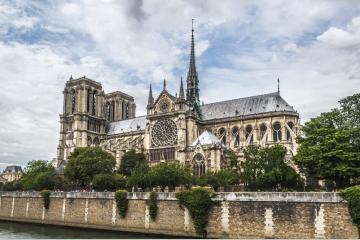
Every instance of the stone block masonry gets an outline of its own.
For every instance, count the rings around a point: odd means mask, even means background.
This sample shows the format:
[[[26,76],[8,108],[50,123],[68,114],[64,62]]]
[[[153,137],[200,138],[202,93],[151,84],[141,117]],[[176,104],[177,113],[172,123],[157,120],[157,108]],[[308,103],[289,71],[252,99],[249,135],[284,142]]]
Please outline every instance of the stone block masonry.
[[[347,204],[337,193],[297,193],[293,192],[283,193],[251,192],[244,192],[240,193],[219,193],[212,199],[216,202],[211,211],[207,231],[210,238],[342,238],[358,238],[357,227],[353,224],[348,211]],[[114,199],[114,193],[106,192],[87,193],[69,192],[52,192],[50,198],[50,205],[47,211],[43,206],[43,200],[38,192],[0,192],[0,220],[6,220],[22,222],[31,222],[66,226],[146,233],[197,237],[189,211],[179,205],[174,193],[158,193],[158,213],[156,221],[151,220],[146,202],[150,195],[149,193],[128,193],[129,207],[127,215],[125,219],[120,218]]]

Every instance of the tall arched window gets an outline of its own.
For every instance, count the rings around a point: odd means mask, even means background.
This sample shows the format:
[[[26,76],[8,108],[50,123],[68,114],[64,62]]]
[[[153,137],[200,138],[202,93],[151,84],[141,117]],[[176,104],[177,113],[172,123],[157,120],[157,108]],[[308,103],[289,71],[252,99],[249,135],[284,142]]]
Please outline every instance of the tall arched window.
[[[219,133],[219,138],[222,144],[226,145],[226,132],[225,128],[220,128]]]
[[[107,102],[106,105],[106,112],[107,120],[110,121],[111,121],[111,117],[110,119],[111,114],[110,107],[111,107],[109,102]]]
[[[127,120],[129,117],[129,103],[127,103],[126,105],[125,112],[125,116]]]
[[[125,106],[126,108],[125,103],[126,102],[122,101],[122,119],[125,119],[125,115],[126,117],[125,112]]]
[[[87,145],[90,146],[92,145],[92,139],[89,135],[87,138]]]
[[[253,127],[251,125],[247,125],[245,129],[245,133],[246,141],[247,141],[251,144],[253,144]]]
[[[279,122],[275,122],[273,125],[273,141],[276,142],[280,142],[282,140],[281,129],[281,124]]]
[[[235,148],[239,146],[240,144],[240,136],[239,129],[238,127],[234,127],[232,130],[232,136],[234,140],[234,146]]]
[[[289,141],[290,143],[292,136],[291,138],[291,134],[289,130],[287,128],[287,141]],[[294,125],[291,121],[287,123],[288,127],[293,131],[293,129]]]
[[[193,159],[193,164],[194,175],[199,177],[205,174],[205,161],[204,157],[200,154],[196,154],[194,158]]]
[[[74,113],[76,109],[76,93],[75,89],[72,89],[71,94],[72,99],[71,104],[71,113]]]
[[[88,89],[87,92],[87,107],[86,105],[87,109],[87,112],[90,113],[91,109],[91,101],[92,103],[91,99],[92,93],[91,94],[91,89]]]
[[[267,127],[265,123],[262,123],[260,126],[260,138],[262,141],[266,133],[267,129]]]
[[[97,98],[96,94],[98,93],[95,91],[93,91],[92,96],[92,115],[96,115],[96,110]]]

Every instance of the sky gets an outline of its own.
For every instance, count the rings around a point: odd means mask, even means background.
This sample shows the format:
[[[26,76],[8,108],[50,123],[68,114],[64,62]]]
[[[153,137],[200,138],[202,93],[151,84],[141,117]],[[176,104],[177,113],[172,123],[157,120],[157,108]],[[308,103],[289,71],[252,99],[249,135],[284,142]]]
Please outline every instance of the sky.
[[[154,96],[161,92],[163,79],[167,79],[167,88],[174,94],[178,91],[181,76],[186,78],[190,49],[191,19],[194,18],[197,67],[200,83],[200,99],[206,103],[273,92],[277,91],[277,78],[280,77],[280,89],[282,97],[299,112],[302,123],[337,106],[337,100],[358,92],[360,87],[360,1],[322,1],[306,0],[298,1],[276,0],[241,1],[235,0],[122,0],[36,1],[0,0],[0,170],[10,164],[25,165],[28,161],[36,159],[50,160],[55,157],[59,136],[59,117],[62,107],[64,85],[71,75],[75,78],[85,75],[91,79],[101,82],[105,92],[120,90],[134,96],[137,106],[137,115],[144,115],[149,83],[153,84]]]

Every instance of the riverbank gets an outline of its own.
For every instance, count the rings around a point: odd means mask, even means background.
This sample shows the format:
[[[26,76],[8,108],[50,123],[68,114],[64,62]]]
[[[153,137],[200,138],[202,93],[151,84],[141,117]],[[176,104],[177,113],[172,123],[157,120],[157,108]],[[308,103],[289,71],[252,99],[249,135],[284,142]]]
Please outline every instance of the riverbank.
[[[352,222],[347,209],[347,203],[336,193],[300,193],[292,192],[284,193],[245,192],[241,193],[219,193],[213,199],[216,203],[211,211],[207,229],[208,237],[215,238],[358,238],[357,228]],[[187,209],[180,206],[174,193],[159,193],[157,202],[158,212],[155,222],[150,218],[148,202],[149,193],[128,193],[129,206],[126,218],[120,218],[114,198],[114,193],[106,192],[102,193],[56,192],[51,193],[49,210],[44,209],[43,199],[38,192],[0,192],[0,219],[13,221],[30,222],[67,226],[151,234],[160,234],[185,237],[196,237],[193,222]]]

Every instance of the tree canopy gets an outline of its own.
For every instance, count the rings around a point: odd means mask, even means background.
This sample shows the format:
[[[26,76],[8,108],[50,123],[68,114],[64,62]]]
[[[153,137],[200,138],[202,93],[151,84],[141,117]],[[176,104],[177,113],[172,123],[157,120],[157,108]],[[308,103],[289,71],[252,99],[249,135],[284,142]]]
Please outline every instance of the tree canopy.
[[[129,176],[131,175],[131,171],[137,166],[139,165],[147,162],[146,159],[145,155],[142,153],[138,153],[134,150],[132,149],[124,154],[121,161],[120,170],[119,168],[120,173],[125,174],[123,175]]]
[[[241,181],[243,182],[247,190],[269,190],[292,189],[302,188],[302,181],[298,173],[291,167],[287,165],[285,161],[286,149],[283,145],[276,145],[269,147],[262,147],[258,145],[250,145],[244,148],[243,147],[244,159],[240,164],[242,169],[240,176]]]
[[[360,171],[360,115],[360,94],[356,94],[340,100],[340,107],[328,112],[323,113],[319,116],[311,119],[302,129],[303,135],[297,138],[299,145],[295,161],[305,175],[310,177],[314,177],[320,179],[324,179],[335,183],[335,187],[340,188],[354,184],[359,181]]]
[[[90,185],[95,176],[95,175],[105,173],[113,173],[115,168],[116,161],[113,155],[103,150],[99,147],[85,147],[83,148],[76,148],[72,154],[70,155],[67,163],[65,167],[65,174],[73,183],[76,187],[85,188],[90,188]]]

